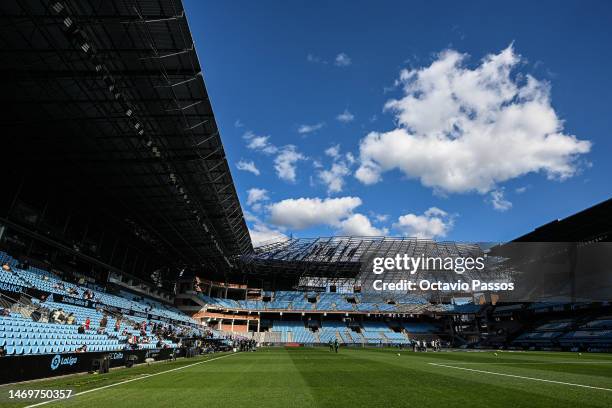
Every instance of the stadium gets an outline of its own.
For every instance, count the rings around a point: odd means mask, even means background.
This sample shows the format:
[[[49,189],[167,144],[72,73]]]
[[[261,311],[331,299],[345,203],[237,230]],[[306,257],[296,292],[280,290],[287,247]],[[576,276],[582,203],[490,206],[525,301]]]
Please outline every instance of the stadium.
[[[181,0],[100,1],[11,0],[0,3],[1,84],[4,103],[0,120],[3,159],[0,232],[0,406],[211,406],[437,407],[442,406],[608,407],[612,405],[612,286],[611,274],[612,198],[563,219],[549,222],[506,243],[469,243],[409,237],[366,236],[288,237],[254,246],[230,169]],[[422,261],[412,275],[401,268],[402,259]],[[430,259],[436,279],[420,282]],[[374,269],[387,259],[399,260],[380,274]]]

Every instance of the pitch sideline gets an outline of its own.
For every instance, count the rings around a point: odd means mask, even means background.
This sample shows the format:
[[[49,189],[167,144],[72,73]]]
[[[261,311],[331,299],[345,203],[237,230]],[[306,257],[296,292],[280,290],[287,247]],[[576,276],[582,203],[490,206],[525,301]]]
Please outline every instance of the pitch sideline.
[[[86,394],[104,389],[136,381],[153,377],[159,375],[180,370],[227,357],[239,354],[240,352],[229,354],[201,361],[187,365],[175,368],[152,374],[148,374],[135,378],[130,379],[107,385],[100,387],[87,390],[80,392],[74,394],[71,398]],[[66,399],[52,399],[50,400],[44,401],[34,404],[29,405],[23,408],[32,408],[41,406],[55,402],[62,401],[66,401]]]
[[[573,383],[564,382],[560,381],[543,379],[540,378],[523,376],[511,374],[493,372],[489,371],[473,369],[464,367],[460,367],[443,364],[435,363],[429,363],[429,365],[454,369],[474,372],[493,375],[515,378],[557,384],[570,386],[590,389],[594,389],[612,392],[612,389],[606,388]]]

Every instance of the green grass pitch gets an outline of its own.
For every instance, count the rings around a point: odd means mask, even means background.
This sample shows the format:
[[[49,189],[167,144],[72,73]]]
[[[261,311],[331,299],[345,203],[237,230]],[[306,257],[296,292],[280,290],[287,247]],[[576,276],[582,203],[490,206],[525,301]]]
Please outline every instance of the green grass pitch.
[[[136,407],[140,408],[175,407],[237,408],[246,407],[286,408],[291,407],[488,407],[530,407],[612,407],[612,356],[604,354],[521,352],[461,352],[415,353],[393,349],[340,349],[338,355],[322,348],[267,348],[256,352],[188,359],[118,370],[104,375],[80,375],[23,384],[18,388],[33,389],[70,388],[79,394],[66,401],[47,403],[41,407]],[[0,386],[0,407],[23,407],[40,401],[17,402],[8,400],[8,391],[18,386]]]

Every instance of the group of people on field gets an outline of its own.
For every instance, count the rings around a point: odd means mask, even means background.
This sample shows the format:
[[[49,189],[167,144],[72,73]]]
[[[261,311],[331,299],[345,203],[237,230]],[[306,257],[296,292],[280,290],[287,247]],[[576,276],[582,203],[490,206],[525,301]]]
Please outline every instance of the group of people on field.
[[[333,341],[331,340],[329,340],[329,350],[330,352],[335,351],[335,353],[338,353],[339,345],[339,343],[337,339]]]
[[[435,340],[428,341],[422,340],[413,341],[412,343],[412,347],[414,352],[421,351],[427,352],[428,348],[433,351],[440,351],[441,349],[441,343],[439,339]]]

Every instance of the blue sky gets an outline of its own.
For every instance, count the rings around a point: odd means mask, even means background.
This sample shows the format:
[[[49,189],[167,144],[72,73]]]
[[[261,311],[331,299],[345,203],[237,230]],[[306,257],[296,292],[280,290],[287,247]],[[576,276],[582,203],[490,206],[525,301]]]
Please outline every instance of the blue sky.
[[[505,241],[557,218],[562,218],[609,198],[612,191],[611,129],[612,85],[612,3],[605,1],[528,2],[348,1],[236,1],[220,2],[185,0],[187,15],[236,186],[255,241],[266,241],[282,234],[306,237],[355,233],[417,236],[462,241]]]

